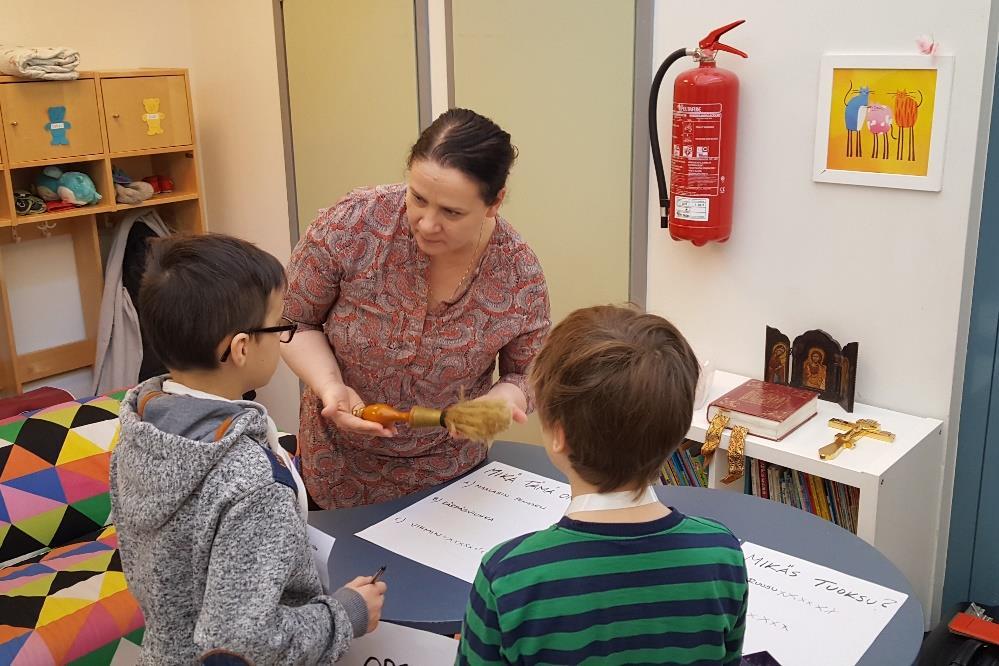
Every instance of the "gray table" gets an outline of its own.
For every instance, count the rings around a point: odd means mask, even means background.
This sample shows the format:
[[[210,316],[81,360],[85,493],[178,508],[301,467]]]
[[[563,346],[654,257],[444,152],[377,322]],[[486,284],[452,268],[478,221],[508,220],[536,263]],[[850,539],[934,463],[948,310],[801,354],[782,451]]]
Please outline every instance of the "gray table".
[[[923,612],[908,581],[883,555],[855,535],[809,513],[768,500],[737,493],[697,488],[667,486],[656,489],[661,500],[685,514],[715,518],[729,527],[737,537],[817,563],[908,594],[908,599],[859,663],[875,665],[911,664],[915,660],[923,635]],[[310,513],[309,523],[337,538],[331,557],[330,579],[334,589],[358,575],[371,575],[383,564],[389,565],[384,579],[390,587],[381,618],[390,622],[444,634],[459,632],[471,584],[418,563],[359,538],[355,534],[439,490],[440,485],[390,502],[370,506]],[[549,461],[541,447],[497,441],[488,457],[551,478],[564,479]]]

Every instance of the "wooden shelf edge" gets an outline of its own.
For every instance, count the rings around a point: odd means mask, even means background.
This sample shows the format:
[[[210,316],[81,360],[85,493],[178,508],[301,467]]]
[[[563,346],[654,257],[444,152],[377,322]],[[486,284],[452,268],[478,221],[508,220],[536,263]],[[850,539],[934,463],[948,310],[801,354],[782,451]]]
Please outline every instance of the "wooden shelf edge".
[[[195,192],[186,192],[184,193],[174,193],[155,195],[151,198],[137,204],[127,204],[115,203],[115,212],[127,211],[140,208],[185,201],[197,200],[200,196]]]
[[[151,76],[159,76],[182,75],[186,74],[187,70],[180,68],[139,68],[128,70],[118,70],[98,71],[94,73],[98,77],[103,79],[118,78],[125,78]]]
[[[92,366],[95,360],[96,340],[88,339],[20,355],[16,357],[17,374],[23,384],[87,367]]]
[[[186,152],[193,152],[196,148],[192,145],[184,145],[180,146],[175,146],[143,149],[131,151],[120,151],[108,153],[111,160],[118,159],[123,159],[133,157],[137,157],[162,154],[168,154]]]
[[[89,216],[101,213],[114,212],[114,204],[102,204],[95,206],[86,206],[49,213],[20,216],[18,217],[14,226],[27,225],[52,221],[64,220],[78,217]]]
[[[8,164],[7,168],[11,170],[32,168],[55,165],[102,161],[106,158],[105,154],[57,157],[25,162],[13,162]]]
[[[104,71],[98,70],[78,70],[78,80],[85,79],[142,77],[147,76],[182,75],[186,74],[187,70],[183,68],[135,68],[137,69],[113,70]],[[1,75],[0,83],[20,83],[33,82],[44,83],[48,81],[7,75]]]

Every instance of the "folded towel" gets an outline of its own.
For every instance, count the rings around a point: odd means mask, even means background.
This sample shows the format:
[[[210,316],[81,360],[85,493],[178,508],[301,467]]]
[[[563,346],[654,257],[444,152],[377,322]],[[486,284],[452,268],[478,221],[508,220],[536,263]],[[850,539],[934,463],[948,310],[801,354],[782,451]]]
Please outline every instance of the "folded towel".
[[[0,74],[4,74],[33,79],[56,80],[68,80],[78,78],[79,52],[65,47],[24,47],[0,45]]]

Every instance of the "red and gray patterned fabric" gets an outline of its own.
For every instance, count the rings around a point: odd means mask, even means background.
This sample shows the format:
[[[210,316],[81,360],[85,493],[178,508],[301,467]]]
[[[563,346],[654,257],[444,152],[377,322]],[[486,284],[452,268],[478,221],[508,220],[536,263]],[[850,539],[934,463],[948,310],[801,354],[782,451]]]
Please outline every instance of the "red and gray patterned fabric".
[[[346,382],[366,402],[386,402],[406,409],[415,404],[438,408],[481,395],[491,387],[498,358],[500,380],[520,386],[530,400],[525,374],[551,326],[546,282],[538,259],[518,233],[500,217],[477,270],[453,300],[428,311],[427,255],[419,250],[406,218],[405,184],[355,190],[331,208],[321,212],[295,250],[290,263],[285,315],[300,325],[300,330],[325,330]],[[362,505],[388,500],[455,477],[479,463],[485,456],[485,445],[456,440],[443,430],[417,432],[401,428],[397,438],[370,438],[341,432],[321,417],[321,401],[308,389],[302,399],[300,430],[303,476],[309,492],[318,504],[327,508]]]

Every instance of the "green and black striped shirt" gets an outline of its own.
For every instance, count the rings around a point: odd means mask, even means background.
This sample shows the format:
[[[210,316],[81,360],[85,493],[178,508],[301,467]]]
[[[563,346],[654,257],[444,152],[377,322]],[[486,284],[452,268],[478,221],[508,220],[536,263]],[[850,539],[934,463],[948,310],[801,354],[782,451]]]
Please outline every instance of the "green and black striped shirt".
[[[670,515],[652,522],[617,524],[583,522],[565,518],[548,529],[524,535],[497,546],[485,555],[472,587],[456,664],[499,664],[694,664],[698,665],[738,663],[741,657],[748,589],[745,562],[738,540],[721,524],[707,519],[688,517],[673,509]]]

